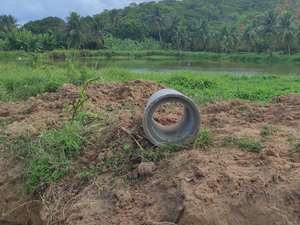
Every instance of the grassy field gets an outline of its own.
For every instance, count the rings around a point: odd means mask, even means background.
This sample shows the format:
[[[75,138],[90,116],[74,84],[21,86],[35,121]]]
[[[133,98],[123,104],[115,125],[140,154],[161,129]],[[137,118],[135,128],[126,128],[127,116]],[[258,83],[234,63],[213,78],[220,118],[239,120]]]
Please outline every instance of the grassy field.
[[[184,71],[157,73],[143,73],[133,72],[117,68],[110,68],[98,70],[84,66],[78,66],[72,61],[67,61],[66,67],[60,67],[42,64],[34,60],[25,65],[17,62],[0,63],[0,101],[11,101],[24,100],[32,96],[45,92],[54,92],[64,83],[71,83],[77,85],[81,85],[89,79],[99,77],[102,81],[117,82],[123,82],[127,80],[140,79],[145,79],[152,80],[178,90],[191,97],[200,105],[218,100],[239,99],[260,102],[269,101],[272,97],[288,93],[300,93],[300,76],[281,76],[268,74],[264,74],[253,76],[240,76],[228,73]]]

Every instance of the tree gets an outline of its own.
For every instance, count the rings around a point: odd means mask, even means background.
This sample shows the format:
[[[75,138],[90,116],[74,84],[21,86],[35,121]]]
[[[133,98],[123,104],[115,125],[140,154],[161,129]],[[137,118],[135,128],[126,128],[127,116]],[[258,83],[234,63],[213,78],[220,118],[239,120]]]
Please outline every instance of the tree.
[[[295,32],[295,28],[293,22],[293,18],[291,13],[284,11],[280,17],[279,18],[278,26],[277,27],[278,31],[277,38],[278,42],[284,46],[286,53],[290,55],[291,53],[291,45],[296,42],[297,38]]]
[[[247,51],[251,52],[255,45],[256,38],[257,34],[255,27],[252,25],[248,26],[247,26],[244,31],[243,34],[242,38],[246,49]]]
[[[117,27],[119,21],[120,11],[121,10],[114,9],[112,10],[111,10],[109,15],[111,24],[113,28]]]
[[[44,47],[42,43],[42,40],[46,40],[45,39],[50,37],[45,34],[35,35],[25,29],[21,29],[19,30],[15,28],[12,31],[5,33],[4,37],[7,43],[7,50],[23,50],[29,52],[40,52],[44,50]]]
[[[30,31],[34,34],[49,33],[55,33],[62,32],[65,27],[65,21],[57,17],[48,17],[41,20],[31,21],[25,24],[24,24],[23,28]]]
[[[16,28],[17,28],[17,19],[14,17],[10,15],[0,15],[0,32],[1,32],[5,33],[10,32]]]
[[[125,20],[121,22],[120,22],[116,28],[115,33],[114,33],[116,37],[123,39],[130,38],[128,39],[137,40],[143,40],[145,37],[146,30],[146,26],[140,22],[139,21],[131,20]]]
[[[92,17],[91,20],[90,24],[89,31],[87,34],[88,40],[86,44],[86,47],[90,49],[102,49],[104,46],[104,26],[101,20],[100,20],[96,17]]]
[[[201,51],[210,49],[209,48],[210,42],[210,33],[207,21],[202,21],[199,27],[195,33],[194,34],[195,38],[194,39],[194,45],[196,50],[201,50]]]
[[[71,12],[69,17],[67,18],[66,33],[67,40],[68,44],[68,48],[74,47],[76,49],[81,49],[87,42],[86,32],[87,30],[87,25],[77,13],[73,12]]]
[[[220,43],[222,50],[223,51],[227,54],[228,53],[231,46],[231,38],[229,28],[227,26],[223,26],[220,31],[218,35],[217,36],[218,42]]]
[[[272,58],[272,54],[274,50],[275,52],[275,41],[277,33],[276,28],[277,18],[278,16],[274,10],[272,10],[263,15],[262,17],[259,21],[259,28],[264,45],[265,49],[269,49],[270,53],[270,57]]]
[[[190,38],[185,26],[181,25],[177,28],[177,31],[174,37],[172,38],[174,46],[176,46],[177,50],[180,51],[185,50],[189,47],[190,39]]]
[[[147,21],[151,31],[158,34],[161,47],[163,42],[161,33],[164,28],[165,28],[166,24],[165,19],[160,10],[157,6],[152,13],[148,15],[148,17]]]

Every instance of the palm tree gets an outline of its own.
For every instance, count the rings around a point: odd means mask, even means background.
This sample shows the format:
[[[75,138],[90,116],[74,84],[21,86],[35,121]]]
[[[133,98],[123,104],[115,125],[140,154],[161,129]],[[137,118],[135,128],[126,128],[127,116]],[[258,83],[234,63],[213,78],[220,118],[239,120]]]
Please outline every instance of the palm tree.
[[[230,46],[236,51],[237,51],[239,44],[240,38],[238,34],[237,28],[236,26],[232,26],[230,29]]]
[[[95,44],[94,48],[99,49],[104,47],[104,36],[103,32],[104,26],[102,22],[102,21],[97,18],[94,17],[90,26],[90,30],[89,35],[90,42],[96,43]]]
[[[291,46],[297,39],[296,35],[294,31],[295,30],[293,22],[293,18],[291,13],[284,11],[286,12],[283,12],[279,19],[278,25],[277,28],[278,30],[277,39],[281,45],[282,44],[285,47],[286,53],[291,54]]]
[[[29,31],[25,29],[18,29],[14,28],[11,32],[4,33],[4,37],[7,43],[8,50],[23,50],[29,52],[40,52],[44,50],[44,48],[41,40],[50,37],[47,35],[34,35]]]
[[[252,24],[251,26],[247,26],[244,31],[242,38],[247,50],[248,50],[250,53],[253,48],[255,44],[255,40],[257,35],[256,30],[253,26]]]
[[[87,38],[85,34],[87,29],[87,26],[82,19],[77,13],[73,12],[71,12],[69,17],[67,18],[67,22],[66,29],[68,46],[69,48],[71,47],[75,47],[73,48],[78,49],[83,48],[83,47],[87,40]]]
[[[260,24],[262,28],[262,35],[265,36],[269,34],[275,35],[274,36],[275,38],[276,34],[276,24],[278,15],[277,15],[275,11],[271,10],[263,16],[262,20],[260,20]]]
[[[276,25],[278,16],[274,10],[271,10],[263,16],[261,20],[259,20],[259,27],[262,39],[264,40],[265,46],[270,52],[270,59],[272,59],[272,56],[275,49],[275,41],[277,33],[276,29]]]
[[[223,26],[221,29],[220,33],[218,35],[218,40],[220,44],[223,51],[227,54],[231,46],[231,40],[230,31],[228,27],[227,26]]]
[[[177,29],[176,33],[175,34],[172,38],[172,39],[174,43],[177,48],[178,51],[180,51],[184,50],[189,47],[190,39],[187,31],[185,26],[180,25]]]
[[[160,44],[162,47],[162,37],[161,33],[163,29],[164,29],[166,25],[165,23],[165,19],[160,10],[157,6],[154,11],[154,12],[149,15],[148,16],[147,22],[148,22],[150,30],[153,32],[157,33],[159,37]]]
[[[210,33],[207,21],[202,21],[200,25],[200,26],[195,33],[196,37],[196,44],[200,50],[207,50],[209,49],[210,39]]]
[[[5,33],[10,32],[14,29],[17,28],[17,19],[14,17],[10,15],[0,15],[0,32],[4,32]]]

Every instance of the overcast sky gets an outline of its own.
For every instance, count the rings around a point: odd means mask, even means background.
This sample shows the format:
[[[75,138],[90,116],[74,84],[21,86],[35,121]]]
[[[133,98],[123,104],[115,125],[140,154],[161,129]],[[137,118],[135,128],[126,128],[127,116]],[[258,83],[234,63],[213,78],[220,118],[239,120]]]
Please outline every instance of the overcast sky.
[[[9,14],[15,16],[18,20],[18,24],[23,24],[31,20],[41,19],[50,16],[56,16],[64,19],[68,16],[70,12],[74,11],[78,13],[83,16],[89,15],[93,15],[101,12],[105,9],[122,8],[128,5],[133,2],[139,3],[144,2],[150,0],[0,0],[0,15],[7,15]]]

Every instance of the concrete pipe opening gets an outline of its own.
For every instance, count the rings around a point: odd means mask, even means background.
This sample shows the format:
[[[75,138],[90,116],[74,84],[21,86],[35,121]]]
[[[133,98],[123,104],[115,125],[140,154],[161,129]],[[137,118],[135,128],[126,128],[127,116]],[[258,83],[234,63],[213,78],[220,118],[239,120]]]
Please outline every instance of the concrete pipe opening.
[[[169,89],[162,89],[153,94],[148,101],[147,105],[144,112],[143,121],[143,128],[146,135],[149,140],[155,145],[160,147],[164,147],[168,144],[175,144],[181,146],[189,144],[195,137],[198,133],[200,126],[200,119],[201,121],[200,113],[197,107],[193,101],[186,96],[175,90]],[[163,113],[164,114],[169,114],[168,110],[174,110],[173,114],[179,115],[180,119],[168,118],[162,121],[160,117],[164,117]],[[169,103],[173,105],[173,107],[168,107]]]

